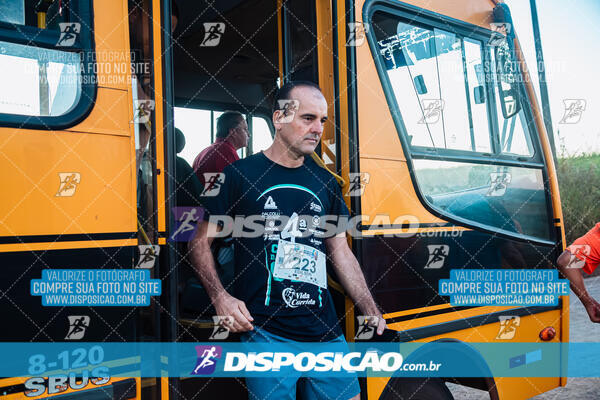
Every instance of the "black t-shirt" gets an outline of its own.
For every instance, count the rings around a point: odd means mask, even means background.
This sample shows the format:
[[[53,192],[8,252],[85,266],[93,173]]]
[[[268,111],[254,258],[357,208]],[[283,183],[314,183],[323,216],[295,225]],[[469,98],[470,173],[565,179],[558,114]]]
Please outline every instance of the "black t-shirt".
[[[288,243],[300,244],[307,259],[300,257],[302,268],[309,274],[319,270],[324,275],[311,259],[321,259],[326,251],[322,220],[323,216],[349,216],[339,185],[332,174],[315,163],[310,157],[306,157],[303,165],[297,168],[288,168],[275,163],[269,159],[262,152],[234,162],[224,169],[225,179],[217,196],[205,200],[207,216],[227,215],[238,220],[243,217],[258,216],[260,232],[252,237],[242,237],[234,231],[235,251],[235,275],[233,288],[225,288],[233,295],[245,302],[254,319],[254,324],[280,336],[300,341],[329,341],[341,335],[331,295],[323,279],[318,280],[319,284],[310,283],[308,278],[301,280],[284,279],[273,276],[276,266],[278,245],[281,239]]]

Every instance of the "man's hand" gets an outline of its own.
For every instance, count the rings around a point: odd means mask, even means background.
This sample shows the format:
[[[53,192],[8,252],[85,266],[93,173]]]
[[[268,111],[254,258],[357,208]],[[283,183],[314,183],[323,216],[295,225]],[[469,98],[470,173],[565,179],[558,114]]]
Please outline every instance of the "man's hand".
[[[221,292],[223,293],[216,299],[212,301],[218,315],[223,316],[229,316],[232,318],[225,318],[222,320],[225,325],[231,332],[243,332],[253,330],[253,327],[251,323],[253,319],[244,302],[230,295],[226,292]]]
[[[600,304],[595,300],[591,298],[589,298],[589,299],[585,301],[584,305],[591,321],[595,323],[600,323]]]

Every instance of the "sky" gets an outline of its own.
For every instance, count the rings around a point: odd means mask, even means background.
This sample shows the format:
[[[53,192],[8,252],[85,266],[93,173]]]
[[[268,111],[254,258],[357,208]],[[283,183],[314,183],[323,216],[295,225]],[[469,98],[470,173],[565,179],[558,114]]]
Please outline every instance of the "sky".
[[[590,153],[600,153],[600,127],[597,120],[600,115],[600,80],[597,75],[598,66],[600,62],[600,0],[537,0],[538,13],[547,77],[551,116],[558,156],[573,156]],[[507,0],[512,12],[515,29],[524,50],[527,64],[533,77],[539,102],[539,90],[529,0]],[[562,121],[565,115],[565,100],[572,104],[574,99],[585,106],[580,119],[573,117]]]

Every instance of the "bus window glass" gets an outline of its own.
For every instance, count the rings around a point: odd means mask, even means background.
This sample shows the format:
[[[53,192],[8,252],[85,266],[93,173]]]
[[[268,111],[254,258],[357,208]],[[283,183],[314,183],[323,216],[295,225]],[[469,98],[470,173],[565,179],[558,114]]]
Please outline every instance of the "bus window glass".
[[[187,161],[191,166],[198,153],[211,144],[211,110],[194,109],[181,107],[174,107],[175,122],[175,126],[181,130],[184,134],[186,143],[184,148],[178,155]]]
[[[184,159],[191,165],[193,165],[194,160],[199,153],[213,143],[216,139],[217,118],[224,113],[221,111],[214,111],[203,109],[197,109],[181,107],[175,107],[175,126],[183,132],[186,140],[186,144],[184,148],[178,155]],[[270,128],[267,122],[263,117],[243,114],[243,117],[247,120],[251,116],[251,124],[248,124],[249,128],[250,139],[249,143],[251,147],[237,150],[238,155],[241,159],[248,155],[256,153],[269,147],[273,140]]]
[[[492,69],[494,70],[493,76],[494,82],[493,88],[494,90],[497,108],[496,112],[499,126],[499,133],[501,149],[503,154],[522,156],[532,157],[534,153],[532,142],[530,135],[530,129],[527,125],[525,112],[522,108],[517,114],[505,119],[502,111],[500,98],[496,83],[497,75],[495,70],[496,66],[494,52],[490,51]]]
[[[513,233],[521,234],[546,239],[550,239],[546,201],[542,171],[538,169],[477,164],[464,162],[454,162],[418,159],[413,161],[419,187],[428,202],[438,210],[446,214]]]
[[[463,40],[453,33],[438,29],[431,30],[404,23],[397,23],[382,14],[375,14],[374,19],[374,29],[378,42],[380,55],[383,60],[392,90],[398,103],[411,146],[433,148],[437,150],[445,149],[480,152],[487,152],[491,150],[489,129],[485,104],[476,104],[474,96],[477,91],[477,102],[483,101],[481,85],[477,81],[477,72],[481,67],[481,51],[479,42],[470,42],[467,49]]]
[[[490,139],[490,131],[488,118],[487,103],[485,85],[485,75],[483,67],[481,42],[467,38],[464,41],[465,60],[469,100],[473,126],[472,143],[476,152],[491,152]]]
[[[267,122],[264,118],[260,117],[252,117],[252,151],[254,154],[264,150],[268,148],[272,144],[273,140],[270,128]]]
[[[45,29],[55,30],[57,31],[61,29],[60,24],[65,22],[69,22],[70,14],[70,5],[69,1],[50,1],[28,0],[2,0],[0,10],[0,21],[17,25],[24,25],[34,27],[38,27],[42,18],[45,22]],[[38,17],[38,13],[44,13],[44,17]]]
[[[77,103],[81,93],[80,86],[81,65],[79,54],[16,44],[4,42],[0,42],[0,69],[3,73],[0,76],[0,113],[39,116],[58,116],[66,114]]]

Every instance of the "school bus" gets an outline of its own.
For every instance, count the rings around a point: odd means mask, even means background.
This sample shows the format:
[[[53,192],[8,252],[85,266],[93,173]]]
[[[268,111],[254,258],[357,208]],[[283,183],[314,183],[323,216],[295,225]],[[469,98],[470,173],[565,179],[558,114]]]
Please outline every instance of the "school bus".
[[[215,118],[226,109],[242,112],[252,136],[241,157],[262,150],[272,142],[271,98],[282,81],[304,79],[318,82],[328,102],[329,117],[317,155],[323,166],[339,177],[351,212],[364,218],[349,241],[390,330],[382,339],[403,342],[504,342],[502,320],[520,318],[509,342],[539,342],[542,329],[554,327],[552,342],[568,342],[568,300],[549,307],[452,306],[438,291],[438,280],[448,278],[450,269],[551,269],[563,246],[562,215],[555,168],[540,108],[508,10],[495,0],[359,0],[355,1],[239,0],[217,2],[182,0],[6,0],[0,9],[0,169],[4,186],[0,222],[0,263],[3,267],[0,307],[7,328],[0,333],[3,342],[204,342],[212,333],[210,305],[186,258],[185,245],[168,240],[176,228],[178,200],[178,170],[215,139]],[[0,394],[7,399],[64,396],[68,398],[209,398],[226,392],[232,398],[246,398],[243,379],[129,378],[121,373],[119,377],[99,376],[49,383],[46,378],[27,384],[27,378],[0,378]],[[148,260],[152,277],[162,280],[162,294],[143,307],[44,306],[30,291],[30,281],[49,269],[135,269]],[[487,391],[491,399],[524,399],[566,384],[566,378],[462,378],[450,376],[442,379],[361,378],[362,398],[452,399],[446,381]],[[358,329],[355,309],[334,276],[329,279],[347,340],[353,341]],[[176,137],[176,126],[185,136]]]

